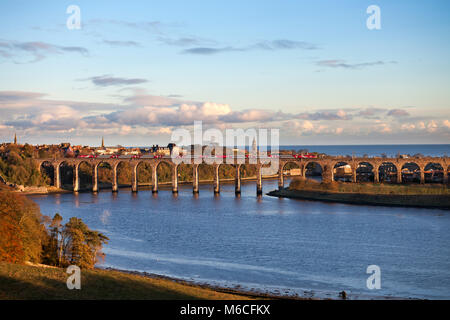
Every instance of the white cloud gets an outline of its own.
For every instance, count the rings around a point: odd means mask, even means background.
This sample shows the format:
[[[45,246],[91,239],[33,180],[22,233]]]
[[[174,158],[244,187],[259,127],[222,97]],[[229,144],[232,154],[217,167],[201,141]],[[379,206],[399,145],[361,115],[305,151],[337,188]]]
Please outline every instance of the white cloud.
[[[444,120],[443,123],[444,126],[450,129],[450,121],[448,120]]]
[[[437,125],[436,121],[432,120],[428,123],[427,127],[427,131],[430,132],[434,132],[438,129],[438,125]]]

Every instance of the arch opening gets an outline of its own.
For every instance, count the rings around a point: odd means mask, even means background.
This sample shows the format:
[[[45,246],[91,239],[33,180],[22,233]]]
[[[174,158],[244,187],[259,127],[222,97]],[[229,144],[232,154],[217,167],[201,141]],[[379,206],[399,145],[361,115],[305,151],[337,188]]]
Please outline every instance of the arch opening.
[[[356,182],[374,182],[375,176],[374,172],[373,171],[374,167],[371,163],[367,162],[360,162],[357,167],[356,172]]]
[[[219,178],[221,181],[224,180],[230,180],[235,178],[235,170],[236,170],[234,166],[230,164],[225,164],[225,163],[219,165]]]
[[[446,174],[441,164],[437,163],[429,163],[425,166],[424,170],[424,174],[425,182],[428,183],[443,183],[444,181],[444,174]]]
[[[117,165],[117,183],[119,187],[124,186],[129,186],[131,185],[132,177],[132,168],[129,163],[130,162],[120,161]]]
[[[256,178],[257,173],[257,169],[256,165],[252,164],[242,164],[240,168],[241,178],[251,178],[255,177]]]
[[[445,173],[447,176],[447,182],[449,182],[450,180],[450,164],[447,168],[446,173]]]
[[[78,164],[79,184],[80,189],[83,189],[92,188],[92,182],[93,178],[92,173],[93,165],[85,161],[82,162]]]
[[[402,181],[404,183],[420,183],[421,178],[420,168],[417,164],[412,162],[408,162],[403,165],[401,169]]]
[[[313,179],[317,181],[322,182],[323,178],[322,180],[323,169],[321,165],[318,163],[313,161],[307,163],[304,169],[305,171],[304,176],[307,178]]]
[[[97,169],[98,179],[98,187],[99,189],[106,188],[111,188],[112,186],[112,181],[113,177],[112,169],[111,165],[107,162],[100,162],[98,165]]]
[[[288,177],[301,176],[301,167],[295,162],[286,162],[282,168],[282,170],[283,176]]]
[[[180,163],[178,166],[177,174],[178,176],[178,181],[184,183],[189,183],[193,182],[193,166],[192,164]]]
[[[57,185],[56,184],[55,182],[54,171],[54,167],[52,163],[48,161],[45,161],[41,163],[39,169],[40,169],[40,173],[46,185],[53,186]]]
[[[67,190],[73,190],[73,187],[74,169],[72,165],[66,161],[63,161],[59,166],[60,178],[61,184],[61,188]]]
[[[137,168],[136,173],[137,171],[137,176],[138,186],[143,186],[148,187],[152,185],[152,167],[150,163],[143,161],[142,161],[137,164]]]
[[[163,184],[167,184],[171,183],[172,179],[172,166],[168,163],[164,161],[162,161],[157,164],[157,168],[158,184],[162,183]]]
[[[350,164],[342,161],[335,164],[333,168],[333,180],[335,181],[348,182],[352,182],[352,168]]]
[[[393,163],[389,162],[383,162],[379,167],[379,182],[390,183],[396,183],[397,181],[397,177],[398,171],[397,173],[397,168]]]
[[[214,166],[205,164],[206,163],[200,163],[198,169],[199,177],[199,181],[212,181],[214,178]]]
[[[282,183],[285,185],[289,185],[292,180],[293,179],[298,178],[302,176],[301,167],[295,162],[286,162],[281,168],[281,173],[283,176]],[[277,173],[280,174],[280,172]]]

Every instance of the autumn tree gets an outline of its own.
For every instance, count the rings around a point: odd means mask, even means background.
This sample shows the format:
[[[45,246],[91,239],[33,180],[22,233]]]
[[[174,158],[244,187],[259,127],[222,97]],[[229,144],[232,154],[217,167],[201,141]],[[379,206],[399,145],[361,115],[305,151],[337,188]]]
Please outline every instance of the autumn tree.
[[[90,230],[86,224],[80,219],[73,216],[64,226],[62,232],[61,243],[63,254],[63,258],[62,256],[63,263],[76,265],[82,268],[93,268],[97,262],[103,259],[104,255],[101,250],[104,243],[105,245],[109,239],[104,235],[96,231]]]
[[[41,213],[38,205],[24,196],[16,193],[5,186],[1,186],[0,191],[0,260],[14,262],[22,262],[26,261],[37,262],[41,261],[42,246],[45,241],[47,236]]]

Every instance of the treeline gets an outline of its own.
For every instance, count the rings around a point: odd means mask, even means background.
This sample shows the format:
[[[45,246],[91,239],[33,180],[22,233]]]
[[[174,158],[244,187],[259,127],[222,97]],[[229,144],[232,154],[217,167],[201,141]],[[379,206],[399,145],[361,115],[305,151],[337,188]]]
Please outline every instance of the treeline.
[[[14,145],[10,144],[0,155],[0,173],[7,182],[27,186],[42,186],[48,184],[48,178],[45,174],[41,174],[40,170],[36,166],[32,158],[34,150],[32,146],[26,144],[23,146]]]
[[[72,218],[63,226],[62,217],[58,214],[52,219],[41,214],[39,206],[25,196],[15,193],[6,186],[0,184],[0,261],[15,263],[22,263],[26,261],[57,266],[77,265],[82,268],[93,268],[96,262],[103,258],[102,247],[109,239],[99,232],[91,230],[78,218]]]

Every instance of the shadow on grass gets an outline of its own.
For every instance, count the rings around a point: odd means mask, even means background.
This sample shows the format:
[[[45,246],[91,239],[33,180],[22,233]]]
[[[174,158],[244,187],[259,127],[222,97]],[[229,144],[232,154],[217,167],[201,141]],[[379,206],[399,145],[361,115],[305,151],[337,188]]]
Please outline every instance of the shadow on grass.
[[[160,285],[158,279],[151,279],[133,277],[125,274],[82,270],[81,286],[81,290],[69,290],[66,285],[66,280],[69,275],[64,273],[62,269],[55,269],[51,270],[29,270],[16,272],[10,277],[0,273],[0,299],[28,300],[31,299],[46,300],[51,299],[69,300],[84,299],[88,300],[119,299],[133,299],[137,300],[162,299],[198,299],[198,296],[189,293],[190,287],[186,287],[186,293],[167,287],[168,282],[162,282]]]

